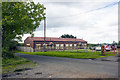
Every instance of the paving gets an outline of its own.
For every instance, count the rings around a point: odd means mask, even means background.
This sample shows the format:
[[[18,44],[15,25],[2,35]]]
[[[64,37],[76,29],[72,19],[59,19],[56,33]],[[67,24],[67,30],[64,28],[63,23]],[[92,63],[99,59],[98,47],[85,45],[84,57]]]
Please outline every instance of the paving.
[[[118,56],[107,56],[109,57],[99,58],[98,58],[94,60],[104,61],[108,61],[119,62],[120,61],[120,57]]]
[[[37,64],[33,69],[27,70],[21,72],[15,73],[9,76],[6,77],[13,78],[117,78],[118,76],[118,60],[117,58],[119,57],[112,57],[112,60],[108,60],[94,59],[95,60],[89,59],[77,59],[67,58],[53,57],[43,56],[35,55],[31,55],[16,53],[16,55],[30,60],[36,63]],[[111,57],[107,58],[105,59],[110,59]]]

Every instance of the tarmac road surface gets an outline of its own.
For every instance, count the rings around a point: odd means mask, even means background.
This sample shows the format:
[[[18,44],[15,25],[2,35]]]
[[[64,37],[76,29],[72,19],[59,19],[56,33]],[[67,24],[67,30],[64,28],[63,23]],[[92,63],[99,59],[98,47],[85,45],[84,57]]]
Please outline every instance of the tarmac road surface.
[[[65,58],[53,57],[43,56],[35,55],[31,55],[16,53],[16,55],[27,59],[37,63],[37,66],[30,70],[23,71],[20,75],[14,75],[9,77],[16,78],[117,78],[118,76],[118,62],[108,61],[91,60],[89,59],[79,59]]]

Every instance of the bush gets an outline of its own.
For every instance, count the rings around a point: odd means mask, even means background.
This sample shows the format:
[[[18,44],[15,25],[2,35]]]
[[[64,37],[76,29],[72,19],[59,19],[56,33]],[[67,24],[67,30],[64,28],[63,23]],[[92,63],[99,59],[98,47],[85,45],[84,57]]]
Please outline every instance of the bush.
[[[24,43],[18,43],[17,47],[18,46],[24,46]]]
[[[11,41],[9,48],[9,50],[16,50],[16,45],[17,47],[18,43],[17,41]]]
[[[3,50],[2,53],[2,58],[5,59],[15,58],[14,52],[10,51]]]

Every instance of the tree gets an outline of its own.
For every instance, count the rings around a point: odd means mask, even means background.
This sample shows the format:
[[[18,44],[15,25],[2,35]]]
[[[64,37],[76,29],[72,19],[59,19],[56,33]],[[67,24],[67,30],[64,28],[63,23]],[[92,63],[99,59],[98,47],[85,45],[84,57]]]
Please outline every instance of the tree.
[[[62,38],[75,38],[76,40],[76,37],[72,35],[66,34],[65,34],[60,37]]]
[[[112,44],[117,45],[117,41],[116,43],[114,40]]]
[[[118,45],[120,45],[120,41],[119,40]]]
[[[44,5],[37,3],[39,4],[35,4],[34,2],[3,2],[2,5],[2,45],[3,49],[9,50],[10,48],[10,43],[15,40],[20,41],[23,35],[29,33],[32,35],[36,28],[39,27],[40,23],[44,18],[45,20],[45,15],[44,11],[45,9]]]

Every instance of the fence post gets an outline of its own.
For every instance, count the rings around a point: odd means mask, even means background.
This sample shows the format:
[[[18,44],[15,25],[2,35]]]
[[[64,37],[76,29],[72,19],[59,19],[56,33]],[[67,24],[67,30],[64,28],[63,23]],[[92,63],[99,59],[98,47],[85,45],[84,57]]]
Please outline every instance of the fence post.
[[[87,52],[87,45],[86,47],[86,54]]]
[[[114,47],[114,56],[115,54],[115,45]]]
[[[25,47],[23,47],[23,51],[25,52]],[[22,48],[21,47],[21,49],[22,49]]]
[[[68,46],[69,51],[70,53],[70,43]]]
[[[64,43],[63,45],[63,52],[64,50]]]
[[[117,47],[117,54],[118,56],[118,51],[119,51]]]
[[[101,56],[104,56],[104,47],[105,46],[101,45]]]
[[[117,49],[117,55],[119,55],[120,51],[120,46],[118,44]]]
[[[78,44],[77,46],[77,53],[78,51]]]
[[[96,47],[95,49],[95,55],[96,53]]]

